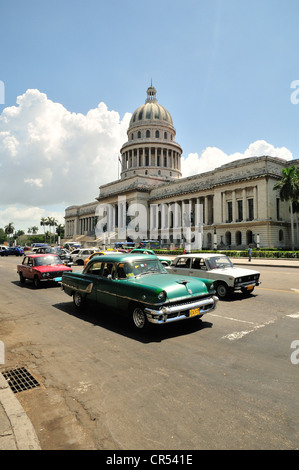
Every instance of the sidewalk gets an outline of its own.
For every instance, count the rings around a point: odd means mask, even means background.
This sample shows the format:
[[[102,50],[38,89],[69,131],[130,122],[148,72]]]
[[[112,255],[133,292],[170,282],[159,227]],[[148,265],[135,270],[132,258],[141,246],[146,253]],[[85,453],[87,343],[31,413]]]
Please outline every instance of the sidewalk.
[[[0,371],[0,451],[5,450],[41,450],[39,442],[32,424],[17,398]]]
[[[284,259],[262,258],[253,258],[253,256],[250,263],[247,258],[230,258],[230,259],[234,265],[241,265],[245,266],[249,268],[252,266],[261,266],[276,267],[299,268],[299,259]]]

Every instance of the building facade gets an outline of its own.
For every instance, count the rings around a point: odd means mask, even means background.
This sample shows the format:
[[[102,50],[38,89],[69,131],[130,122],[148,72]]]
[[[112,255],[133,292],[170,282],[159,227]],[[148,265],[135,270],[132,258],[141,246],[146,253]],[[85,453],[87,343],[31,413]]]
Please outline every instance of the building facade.
[[[291,247],[291,234],[289,204],[280,200],[278,192],[272,188],[281,177],[283,168],[292,165],[299,166],[299,160],[286,161],[278,158],[267,156],[242,159],[221,166],[211,171],[184,178],[181,174],[181,164],[182,150],[179,144],[175,141],[176,133],[171,116],[167,110],[157,102],[155,87],[150,86],[147,90],[146,102],[134,111],[127,131],[128,139],[121,149],[121,179],[100,186],[98,195],[92,203],[68,207],[65,212],[65,241],[80,241],[88,245],[101,246],[111,244],[116,241],[151,239],[159,240],[161,246],[181,246],[191,240],[193,249],[243,249],[249,246],[284,248]]]

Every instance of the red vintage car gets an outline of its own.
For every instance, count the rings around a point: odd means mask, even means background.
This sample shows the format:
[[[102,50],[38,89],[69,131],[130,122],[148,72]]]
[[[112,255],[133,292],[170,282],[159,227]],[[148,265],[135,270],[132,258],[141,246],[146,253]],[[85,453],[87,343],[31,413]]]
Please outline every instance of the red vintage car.
[[[25,283],[26,278],[33,281],[35,287],[39,287],[42,281],[49,281],[60,282],[62,278],[62,274],[68,271],[72,271],[72,268],[64,265],[58,255],[48,254],[32,254],[24,257],[22,264],[17,265],[17,271],[19,275],[21,284]]]

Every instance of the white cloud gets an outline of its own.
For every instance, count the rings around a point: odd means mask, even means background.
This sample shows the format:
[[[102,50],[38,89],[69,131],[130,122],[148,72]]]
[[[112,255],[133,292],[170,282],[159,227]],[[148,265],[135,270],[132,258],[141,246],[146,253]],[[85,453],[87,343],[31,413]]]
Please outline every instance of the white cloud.
[[[127,113],[122,120],[117,112],[109,111],[105,103],[100,103],[97,108],[90,110],[86,115],[71,113],[60,104],[49,100],[45,94],[37,90],[29,90],[17,99],[17,106],[8,107],[4,109],[0,117],[0,172],[1,204],[22,204],[30,206],[38,205],[42,206],[61,203],[67,205],[93,201],[97,195],[99,185],[118,179],[117,155],[127,137],[126,133],[131,115]]]
[[[293,158],[292,154],[286,147],[277,148],[263,140],[258,140],[248,146],[248,148],[242,153],[238,152],[228,155],[220,149],[216,147],[207,147],[200,156],[196,153],[190,153],[187,157],[182,160],[182,171],[183,177],[191,176],[192,175],[209,171],[236,160],[252,157],[271,156],[281,158],[287,160],[292,160]]]

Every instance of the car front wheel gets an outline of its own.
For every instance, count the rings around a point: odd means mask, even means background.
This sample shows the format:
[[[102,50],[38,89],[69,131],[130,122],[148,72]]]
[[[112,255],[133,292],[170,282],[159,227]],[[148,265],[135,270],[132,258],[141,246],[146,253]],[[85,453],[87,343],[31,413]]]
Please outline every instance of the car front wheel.
[[[33,282],[35,288],[39,288],[40,286],[40,281],[38,277],[39,276],[35,276]]]
[[[242,291],[243,295],[248,296],[253,292],[254,288],[254,287],[250,289],[245,288],[241,288],[241,293]]]
[[[228,287],[227,284],[223,283],[218,283],[216,287],[216,291],[217,295],[220,299],[222,299],[226,298],[229,294],[229,292],[230,292]]]
[[[20,283],[23,284],[25,283],[25,279],[21,271],[19,275],[20,281]]]
[[[148,329],[149,325],[146,314],[145,315],[144,309],[140,306],[135,306],[132,310],[131,316],[131,320],[133,324],[133,326],[139,330],[140,330],[144,331]]]

